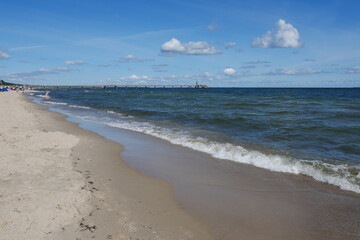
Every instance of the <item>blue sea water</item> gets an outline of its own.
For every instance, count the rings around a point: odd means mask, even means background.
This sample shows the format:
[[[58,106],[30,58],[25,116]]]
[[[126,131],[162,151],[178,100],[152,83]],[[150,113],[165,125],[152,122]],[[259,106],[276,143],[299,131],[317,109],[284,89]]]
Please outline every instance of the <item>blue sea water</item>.
[[[93,121],[111,126],[140,132],[164,139],[170,142],[210,154],[216,158],[249,164],[273,171],[307,175],[319,181],[330,183],[344,189],[360,193],[360,89],[330,89],[230,88],[193,89],[181,88],[167,89],[151,88],[122,88],[118,89],[50,89],[51,100],[41,102],[53,108],[60,109],[88,121]],[[41,92],[34,95],[41,97]]]

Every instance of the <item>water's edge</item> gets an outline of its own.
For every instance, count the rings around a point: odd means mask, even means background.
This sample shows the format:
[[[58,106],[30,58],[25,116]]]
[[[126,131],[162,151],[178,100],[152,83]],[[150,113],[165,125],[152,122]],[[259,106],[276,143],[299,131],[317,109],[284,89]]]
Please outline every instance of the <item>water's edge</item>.
[[[153,123],[139,120],[130,116],[126,116],[120,113],[112,111],[100,111],[87,106],[83,106],[54,101],[42,101],[35,98],[38,103],[43,104],[55,110],[61,110],[64,114],[77,117],[85,121],[95,122],[117,128],[134,131],[150,135],[167,141],[173,144],[178,145],[209,154],[218,159],[228,160],[241,163],[250,164],[254,166],[270,170],[270,171],[304,175],[309,176],[318,181],[328,183],[340,187],[341,189],[360,193],[360,175],[359,166],[355,164],[341,163],[331,163],[306,159],[300,159],[290,156],[271,153],[271,154],[245,148],[239,145],[235,145],[231,143],[224,143],[208,139],[204,137],[196,136],[185,130],[154,125]]]

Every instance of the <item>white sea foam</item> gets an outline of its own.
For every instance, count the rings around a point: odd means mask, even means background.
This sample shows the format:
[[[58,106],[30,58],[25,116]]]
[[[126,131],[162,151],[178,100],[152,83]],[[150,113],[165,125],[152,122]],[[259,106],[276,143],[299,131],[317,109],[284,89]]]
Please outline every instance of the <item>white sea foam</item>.
[[[43,95],[37,95],[37,97],[42,98],[49,98],[49,96]]]
[[[45,103],[49,104],[58,105],[67,105],[69,104],[62,102],[58,102],[48,101]]]
[[[133,116],[124,114],[110,110],[108,110],[107,113],[114,114],[129,118],[135,118]]]
[[[107,112],[112,114],[116,114],[123,115],[116,112],[109,110]]]
[[[73,105],[69,105],[69,107],[77,108],[86,109],[90,109],[90,107],[83,106]]]
[[[360,173],[356,175],[350,174],[348,165],[336,165],[323,162],[303,159],[294,159],[288,156],[274,155],[269,155],[256,151],[248,150],[241,146],[237,146],[229,143],[222,143],[210,140],[200,137],[195,137],[184,131],[176,131],[159,127],[149,123],[135,122],[109,122],[108,125],[119,128],[145,133],[168,141],[172,143],[193,149],[199,151],[207,153],[219,159],[223,159],[247,164],[277,172],[308,175],[318,181],[325,182],[339,187],[342,189],[360,193]]]

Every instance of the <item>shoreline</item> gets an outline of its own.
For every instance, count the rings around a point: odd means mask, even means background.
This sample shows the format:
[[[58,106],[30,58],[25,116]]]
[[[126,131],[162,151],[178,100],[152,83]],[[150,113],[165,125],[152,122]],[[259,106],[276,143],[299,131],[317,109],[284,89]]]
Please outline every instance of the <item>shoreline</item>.
[[[319,182],[307,176],[273,172],[250,165],[217,159],[208,154],[180,146],[172,144],[165,140],[146,134],[85,120],[75,116],[69,111],[49,108],[53,110],[70,116],[66,120],[78,123],[80,127],[99,134],[106,138],[124,145],[125,151],[121,153],[125,160],[130,166],[146,175],[159,179],[163,179],[173,184],[176,199],[185,210],[207,225],[216,239],[227,240],[236,240],[241,236],[246,239],[353,239],[358,239],[359,234],[360,199],[358,193],[342,190],[337,187],[323,182]]]
[[[212,239],[206,226],[182,210],[174,199],[171,185],[164,181],[148,177],[129,167],[120,157],[122,146],[117,143],[105,139],[97,134],[79,128],[77,124],[66,121],[64,115],[50,111],[44,106],[33,103],[29,99],[19,93],[12,92],[0,94],[2,108],[19,110],[1,117],[2,122],[8,122],[7,126],[3,125],[2,136],[3,146],[8,150],[7,154],[11,154],[18,141],[27,137],[32,139],[28,146],[35,146],[51,154],[37,156],[36,160],[45,165],[48,160],[57,161],[53,158],[60,154],[54,151],[63,143],[68,155],[63,154],[69,171],[78,177],[76,190],[88,197],[81,200],[84,209],[72,215],[68,213],[79,200],[71,198],[68,206],[59,206],[58,201],[64,193],[71,192],[73,197],[78,195],[68,190],[63,191],[55,199],[47,197],[58,191],[58,186],[45,181],[38,185],[32,185],[33,175],[28,178],[30,186],[17,192],[13,189],[9,189],[9,181],[22,181],[23,176],[14,169],[12,174],[2,172],[1,179],[1,235],[7,239],[91,239],[142,239]],[[45,142],[49,140],[48,134],[61,134],[60,141],[44,150],[42,146],[43,142],[36,142],[31,135],[22,136],[26,130],[40,132],[46,134],[40,136]],[[48,188],[42,198],[49,206],[45,209],[37,203],[37,196],[32,194],[40,185],[42,189]],[[24,193],[28,194],[25,203],[31,205],[31,209],[19,209],[19,204],[13,200]],[[28,170],[35,167],[26,154],[12,157],[20,164],[28,159]],[[61,140],[64,136],[77,139],[78,143],[68,146]],[[56,222],[60,211],[62,217],[68,220],[66,224]],[[69,175],[66,182],[62,182],[63,187],[68,187],[67,182],[73,182],[74,178]],[[23,223],[19,221],[24,217],[16,214],[26,215],[27,221]],[[62,172],[56,172],[47,177],[51,179]],[[43,224],[33,224],[40,220],[47,221]],[[21,213],[13,212],[14,207]],[[10,137],[16,141],[9,143]],[[25,124],[31,119],[31,125]],[[18,133],[14,133],[13,128],[17,129]],[[4,154],[0,160],[6,159]],[[17,146],[20,152],[22,146]],[[40,149],[33,149],[36,153]],[[52,218],[46,217],[53,214]]]
[[[355,193],[341,190],[334,186],[315,181],[305,176],[272,172],[249,165],[216,159],[207,154],[175,145],[148,135],[94,123],[87,122],[55,112],[40,104],[32,103],[30,98],[22,97],[31,110],[39,118],[42,131],[54,132],[59,131],[79,138],[79,144],[72,148],[73,170],[80,171],[84,179],[84,190],[91,193],[91,199],[88,203],[91,207],[84,219],[78,220],[78,224],[49,236],[45,239],[69,239],[77,237],[81,239],[114,239],[118,238],[123,239],[207,239],[236,240],[240,238],[247,239],[360,239],[360,196]]]
[[[288,121],[294,123],[282,127],[283,118],[279,115],[274,122],[275,128],[262,124],[256,125],[248,124],[251,120],[242,119],[243,123],[238,122],[230,118],[224,113],[218,112],[225,119],[209,120],[218,118],[210,113],[208,120],[201,120],[197,114],[201,112],[206,115],[204,108],[197,109],[193,115],[192,111],[201,105],[194,105],[187,114],[183,115],[188,110],[181,106],[178,110],[172,111],[170,105],[165,105],[163,110],[156,111],[157,104],[152,105],[150,101],[146,101],[141,105],[151,111],[143,113],[136,105],[132,106],[131,103],[135,103],[138,95],[131,91],[95,91],[89,89],[85,90],[59,91],[54,90],[53,94],[54,98],[47,101],[40,100],[45,96],[38,95],[34,97],[34,101],[62,113],[113,127],[142,133],[166,140],[171,143],[212,155],[214,158],[249,164],[275,172],[288,173],[299,175],[307,175],[318,181],[328,183],[339,187],[344,190],[360,193],[356,147],[351,143],[357,141],[351,129],[351,117],[343,122],[336,120],[340,133],[319,125],[314,130],[319,136],[315,139],[310,138],[312,131],[308,132],[304,126],[304,133],[296,126],[296,122],[301,125],[301,115],[298,116],[296,121]],[[165,100],[174,94],[160,89],[156,92],[150,91],[143,92],[145,98],[152,98],[154,93]],[[247,107],[246,111],[263,112],[271,118],[271,112],[268,108],[263,110],[255,104],[254,109]],[[196,100],[197,93],[191,93],[189,98],[183,100],[191,106]],[[329,112],[324,111],[325,121],[330,117]],[[253,119],[259,122],[264,121],[264,116]],[[180,96],[184,93],[174,91],[175,96]],[[113,105],[106,99],[114,99]],[[121,106],[123,101],[130,106]],[[286,102],[284,106],[289,106],[290,102]],[[318,140],[319,144],[310,144]],[[135,101],[127,101],[133,97]],[[104,107],[96,107],[99,103]],[[316,113],[312,118],[318,118]],[[343,128],[348,130],[341,133]],[[354,104],[348,103],[350,108]],[[290,110],[288,114],[293,115]],[[235,130],[227,133],[231,129]],[[213,97],[217,96],[214,92]]]

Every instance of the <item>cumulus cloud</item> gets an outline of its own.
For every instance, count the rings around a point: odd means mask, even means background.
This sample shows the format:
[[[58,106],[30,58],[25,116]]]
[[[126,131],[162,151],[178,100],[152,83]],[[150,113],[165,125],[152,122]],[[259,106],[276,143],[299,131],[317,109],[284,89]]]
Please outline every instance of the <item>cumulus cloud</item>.
[[[65,64],[72,65],[80,65],[85,64],[85,61],[79,60],[73,60],[69,61],[65,61]]]
[[[8,59],[12,57],[7,53],[5,51],[1,51],[0,49],[0,59]]]
[[[225,68],[223,71],[224,74],[226,75],[233,76],[237,74],[237,71],[233,68]]]
[[[191,55],[207,55],[218,54],[221,53],[214,48],[214,47],[209,45],[209,43],[202,41],[183,43],[182,43],[178,40],[174,38],[171,39],[171,40],[162,44],[161,48],[161,52],[165,55],[174,55],[178,54]]]
[[[355,66],[351,68],[350,68],[345,72],[347,73],[360,73],[360,66]]]
[[[264,75],[304,75],[315,74],[324,73],[324,71],[320,69],[302,68],[304,69],[291,69],[284,68],[280,69],[277,69],[269,72]]]
[[[256,47],[269,48],[297,48],[302,46],[302,43],[300,43],[300,35],[297,29],[291,24],[287,23],[282,19],[280,19],[277,23],[277,27],[274,31],[269,31],[262,36],[254,39],[252,43],[252,46]]]

